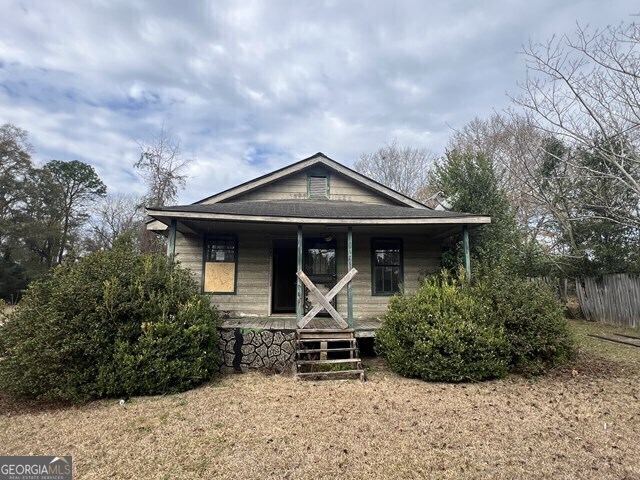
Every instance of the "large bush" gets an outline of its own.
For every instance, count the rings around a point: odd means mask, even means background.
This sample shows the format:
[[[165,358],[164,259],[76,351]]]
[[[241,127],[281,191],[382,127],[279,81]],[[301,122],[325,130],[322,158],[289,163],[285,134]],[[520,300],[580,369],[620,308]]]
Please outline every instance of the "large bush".
[[[0,329],[0,390],[13,394],[39,398],[81,401],[108,396],[128,396],[140,394],[158,394],[182,391],[209,379],[216,370],[219,360],[217,326],[219,317],[209,306],[209,302],[198,294],[197,286],[187,271],[170,263],[163,255],[140,255],[135,253],[130,242],[125,240],[116,245],[113,251],[95,253],[71,264],[57,267],[50,276],[31,285],[17,310]]]
[[[540,374],[549,368],[562,364],[574,356],[574,342],[568,327],[562,305],[548,286],[527,279],[503,275],[495,274],[478,282],[473,288],[475,296],[488,304],[491,321],[504,329],[509,347],[509,362],[512,369],[525,374]]]
[[[453,280],[444,273],[434,278],[426,280],[414,296],[400,295],[392,298],[382,326],[376,333],[376,350],[387,358],[390,367],[401,375],[429,380],[455,381],[488,379],[503,376],[509,369],[526,374],[539,374],[570,359],[574,353],[573,342],[560,304],[549,289],[526,279],[497,274],[483,278],[471,285],[462,280]]]
[[[486,304],[473,296],[468,290],[460,288],[460,283],[446,276],[424,280],[422,286],[415,295],[399,295],[392,298],[382,326],[376,333],[376,350],[385,356],[391,368],[402,375],[432,381],[462,381],[495,378],[506,375],[508,366],[508,348],[502,328],[491,323]]]

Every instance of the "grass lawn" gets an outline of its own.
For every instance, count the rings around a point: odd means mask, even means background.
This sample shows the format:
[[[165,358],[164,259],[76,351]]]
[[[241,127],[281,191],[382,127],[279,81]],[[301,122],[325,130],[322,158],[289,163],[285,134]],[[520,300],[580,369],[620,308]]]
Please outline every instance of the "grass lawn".
[[[74,407],[28,405],[0,398],[0,454],[26,455],[30,454],[73,455],[75,478],[244,478],[630,478],[640,478],[640,348],[601,342],[585,335],[590,332],[608,333],[621,330],[580,322],[571,322],[582,350],[578,361],[543,378],[533,380],[512,376],[505,380],[476,384],[438,384],[400,378],[387,370],[379,359],[369,360],[369,382],[298,382],[289,377],[252,374],[226,376],[217,382],[183,394],[161,397],[136,398],[121,407],[115,399]]]

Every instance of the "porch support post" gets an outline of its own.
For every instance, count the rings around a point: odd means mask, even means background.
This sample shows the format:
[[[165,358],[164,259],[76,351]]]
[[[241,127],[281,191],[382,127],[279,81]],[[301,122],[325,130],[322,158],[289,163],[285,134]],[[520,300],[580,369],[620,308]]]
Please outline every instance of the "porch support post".
[[[167,255],[170,261],[173,261],[175,256],[175,244],[176,240],[177,220],[175,219],[171,219],[170,224],[168,240],[168,246]]]
[[[352,279],[347,285],[347,300],[348,324],[350,329],[354,329],[353,308],[353,296]],[[352,228],[353,227],[349,226],[347,232],[347,271],[351,271],[353,267],[353,241]]]
[[[464,224],[463,227],[463,243],[465,264],[466,276],[468,281],[472,280],[471,279],[471,270],[470,249],[469,240],[468,225]]]
[[[298,324],[301,320],[303,315],[303,287],[301,279],[297,275],[296,298],[296,319]],[[302,272],[303,244],[303,238],[302,225],[298,225],[297,230],[297,274]]]

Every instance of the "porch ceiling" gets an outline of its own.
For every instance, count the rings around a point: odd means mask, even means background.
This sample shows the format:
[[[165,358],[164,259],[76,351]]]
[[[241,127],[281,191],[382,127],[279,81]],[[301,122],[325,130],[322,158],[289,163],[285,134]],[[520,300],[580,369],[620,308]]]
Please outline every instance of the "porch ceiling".
[[[194,219],[185,219],[177,222],[177,229],[180,233],[196,235],[209,234],[222,231],[245,232],[253,232],[257,230],[275,238],[295,238],[298,224],[273,224],[238,222],[223,222],[211,220]],[[395,225],[366,224],[353,226],[353,233],[355,237],[361,234],[366,234],[382,236],[393,236],[401,234],[410,234],[421,235],[434,239],[444,239],[454,235],[461,235],[463,226],[454,224]],[[316,224],[304,225],[304,236],[314,236],[323,237],[330,234],[346,234],[348,225]],[[163,227],[157,227],[152,230],[164,234],[169,230],[163,223],[155,222]],[[476,227],[480,225],[471,225],[470,228]]]

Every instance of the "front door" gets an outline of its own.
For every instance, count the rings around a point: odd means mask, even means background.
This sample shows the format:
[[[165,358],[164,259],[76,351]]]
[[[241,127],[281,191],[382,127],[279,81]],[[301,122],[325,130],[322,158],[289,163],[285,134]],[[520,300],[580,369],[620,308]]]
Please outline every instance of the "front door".
[[[336,243],[335,239],[327,238],[315,239],[311,238],[304,241],[304,259],[303,270],[310,280],[313,282],[323,295],[327,293],[335,285],[337,280],[336,257]],[[306,314],[316,302],[315,297],[305,287],[305,292],[304,313]],[[331,302],[333,307],[336,308],[336,296]],[[324,308],[319,315],[329,315]]]
[[[282,239],[284,240],[274,240],[273,249],[272,303],[272,313],[296,313],[296,307],[297,259],[296,240]]]

